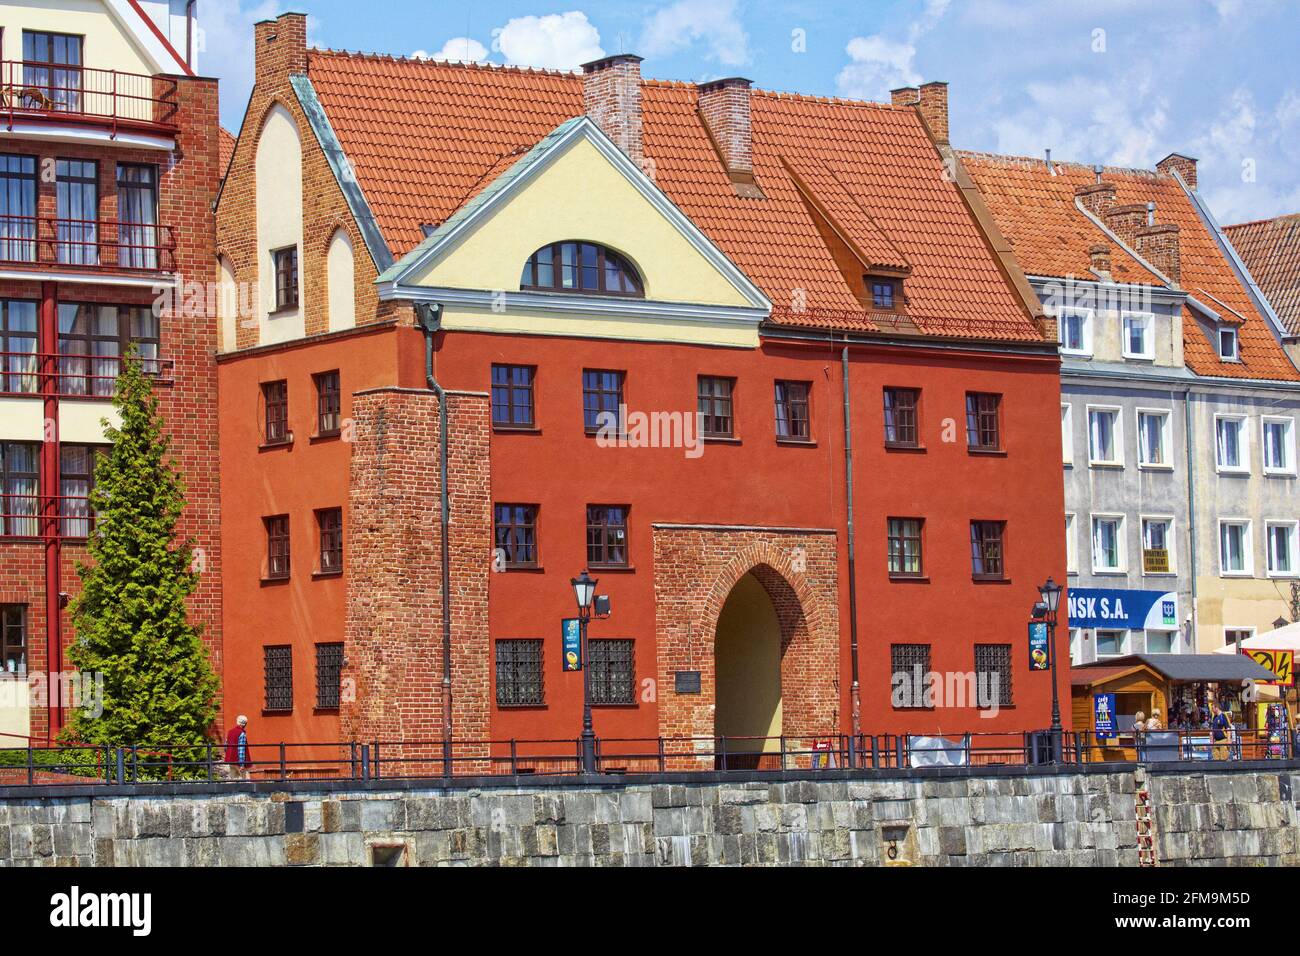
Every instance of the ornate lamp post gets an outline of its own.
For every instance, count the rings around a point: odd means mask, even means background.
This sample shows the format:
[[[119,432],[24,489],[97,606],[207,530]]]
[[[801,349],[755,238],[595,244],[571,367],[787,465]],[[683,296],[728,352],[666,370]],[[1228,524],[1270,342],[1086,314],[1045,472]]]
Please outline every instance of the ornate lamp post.
[[[585,569],[579,577],[571,580],[578,609],[580,634],[580,651],[583,673],[583,727],[581,739],[582,770],[584,774],[594,774],[596,770],[595,747],[590,688],[590,662],[588,658],[588,626],[593,614],[597,582]]]
[[[1053,578],[1049,578],[1039,589],[1041,603],[1036,610],[1042,612],[1042,619],[1046,622],[1048,629],[1049,657],[1052,688],[1052,712],[1051,719],[1052,759],[1053,763],[1060,763],[1062,756],[1062,728],[1057,675],[1057,658],[1056,627],[1058,620],[1058,611],[1063,588],[1055,583]]]

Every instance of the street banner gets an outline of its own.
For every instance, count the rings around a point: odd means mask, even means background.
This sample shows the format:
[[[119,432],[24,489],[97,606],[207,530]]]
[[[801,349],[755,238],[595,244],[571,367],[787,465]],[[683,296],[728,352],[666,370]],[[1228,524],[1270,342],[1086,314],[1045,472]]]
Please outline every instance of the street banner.
[[[1047,671],[1050,667],[1050,653],[1048,631],[1048,625],[1044,622],[1029,622],[1029,663],[1031,671]]]
[[[583,664],[581,652],[581,623],[579,619],[566,619],[562,621],[563,667],[564,672],[577,672],[582,670]]]

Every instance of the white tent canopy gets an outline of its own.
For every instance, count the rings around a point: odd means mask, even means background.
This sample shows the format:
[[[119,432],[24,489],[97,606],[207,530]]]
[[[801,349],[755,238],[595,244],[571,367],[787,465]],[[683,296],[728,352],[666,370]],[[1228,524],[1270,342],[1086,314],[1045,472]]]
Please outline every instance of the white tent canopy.
[[[1278,651],[1293,650],[1300,654],[1300,623],[1295,623],[1280,629],[1257,635],[1241,642],[1241,647],[1246,650],[1271,650]],[[1237,644],[1230,644],[1214,652],[1221,654],[1237,654]]]

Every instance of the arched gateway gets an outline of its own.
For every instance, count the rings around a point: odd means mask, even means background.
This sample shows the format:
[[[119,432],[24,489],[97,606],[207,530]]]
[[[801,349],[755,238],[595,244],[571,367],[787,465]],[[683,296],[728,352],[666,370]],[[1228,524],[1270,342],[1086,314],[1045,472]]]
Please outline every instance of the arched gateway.
[[[680,740],[671,751],[707,754],[692,763],[713,764],[717,738],[727,738],[728,767],[736,768],[774,761],[784,735],[789,750],[806,749],[814,739],[839,733],[839,656],[836,539],[832,531],[674,526],[655,527],[660,734]]]

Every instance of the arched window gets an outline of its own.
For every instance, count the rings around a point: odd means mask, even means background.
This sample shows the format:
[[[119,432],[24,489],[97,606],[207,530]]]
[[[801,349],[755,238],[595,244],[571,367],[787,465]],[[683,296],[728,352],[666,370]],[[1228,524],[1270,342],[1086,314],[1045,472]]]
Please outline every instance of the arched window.
[[[568,241],[544,246],[530,257],[524,267],[520,286],[524,290],[635,297],[644,297],[643,284],[634,267],[621,255],[600,245],[591,243]]]

